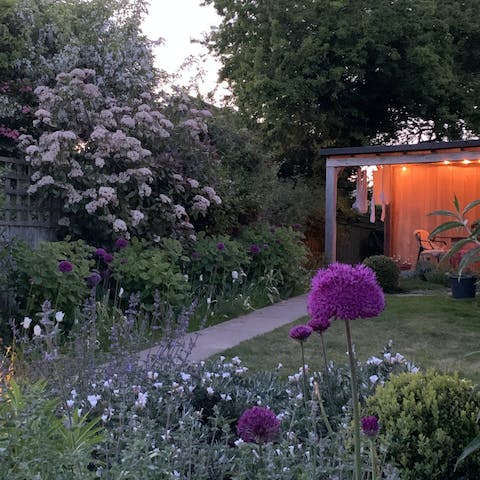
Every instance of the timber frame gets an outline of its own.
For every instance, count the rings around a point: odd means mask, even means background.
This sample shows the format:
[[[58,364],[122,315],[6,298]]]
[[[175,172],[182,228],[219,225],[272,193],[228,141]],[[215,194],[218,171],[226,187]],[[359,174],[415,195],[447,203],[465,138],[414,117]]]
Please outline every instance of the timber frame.
[[[336,216],[337,210],[337,184],[339,175],[345,167],[358,167],[378,165],[395,165],[420,164],[448,162],[452,163],[461,162],[468,162],[480,160],[480,140],[468,140],[464,141],[440,142],[426,142],[413,145],[375,146],[362,147],[321,149],[319,152],[320,156],[326,157],[325,227],[325,256],[327,263],[336,262],[337,220]]]

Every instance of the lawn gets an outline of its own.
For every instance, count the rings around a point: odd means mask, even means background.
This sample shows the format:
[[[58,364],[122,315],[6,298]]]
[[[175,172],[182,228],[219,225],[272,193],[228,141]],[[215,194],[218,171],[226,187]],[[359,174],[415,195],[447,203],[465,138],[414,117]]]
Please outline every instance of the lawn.
[[[454,300],[443,292],[431,292],[427,295],[386,295],[386,310],[377,318],[356,320],[351,323],[352,336],[359,360],[363,361],[373,355],[379,355],[389,340],[393,340],[393,351],[402,353],[405,357],[424,369],[434,368],[447,373],[458,371],[461,375],[473,379],[476,383],[480,383],[480,353],[469,355],[470,352],[480,351],[480,308],[478,300]],[[279,363],[283,364],[285,374],[289,374],[301,365],[299,345],[288,336],[290,328],[296,324],[306,322],[305,318],[265,335],[256,337],[224,352],[225,357],[239,356],[252,371],[275,369]],[[329,359],[339,362],[346,362],[346,347],[343,321],[334,321],[331,327],[323,334]],[[315,334],[305,343],[306,363],[316,369],[321,368],[321,352],[319,335]]]

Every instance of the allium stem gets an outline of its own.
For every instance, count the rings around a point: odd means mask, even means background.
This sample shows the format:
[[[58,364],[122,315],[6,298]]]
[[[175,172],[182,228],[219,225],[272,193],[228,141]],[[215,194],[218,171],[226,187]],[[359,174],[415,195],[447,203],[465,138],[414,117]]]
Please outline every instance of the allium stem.
[[[377,478],[377,462],[375,449],[374,440],[372,437],[370,440],[370,452],[371,456],[372,472],[372,480],[376,480]]]
[[[322,349],[322,354],[324,363],[325,371],[325,376],[327,391],[328,399],[331,407],[333,404],[333,398],[330,387],[330,377],[329,373],[327,357],[325,344],[323,334],[323,332],[320,332],[321,343]]]
[[[307,386],[306,382],[307,382],[306,376],[305,361],[304,348],[303,341],[300,341],[301,350],[302,362],[303,383],[303,395],[305,410],[307,407]]]
[[[355,356],[352,345],[349,320],[345,320],[345,324],[347,341],[347,345],[351,374],[351,386],[353,410],[354,428],[354,459],[355,473],[354,480],[361,480],[361,467],[360,444],[360,420],[358,399],[357,380],[356,373]]]

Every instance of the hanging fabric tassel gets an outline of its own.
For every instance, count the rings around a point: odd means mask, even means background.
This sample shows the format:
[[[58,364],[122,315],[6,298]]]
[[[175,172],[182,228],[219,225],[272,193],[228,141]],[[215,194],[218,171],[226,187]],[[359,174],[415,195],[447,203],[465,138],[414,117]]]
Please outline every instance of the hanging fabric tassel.
[[[367,193],[368,187],[367,170],[358,169],[357,179],[356,198],[352,208],[356,209],[360,213],[365,214],[368,210],[368,200]]]
[[[375,202],[373,194],[370,203],[370,221],[371,223],[375,223],[376,220],[375,215]]]

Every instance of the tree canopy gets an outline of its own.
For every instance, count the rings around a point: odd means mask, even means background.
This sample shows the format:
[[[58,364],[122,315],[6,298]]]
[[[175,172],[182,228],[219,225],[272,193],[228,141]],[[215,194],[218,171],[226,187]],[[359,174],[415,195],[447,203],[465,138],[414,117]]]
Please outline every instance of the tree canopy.
[[[418,137],[458,139],[468,130],[480,131],[480,116],[477,109],[480,87],[480,25],[472,20],[476,16],[478,4],[475,0],[452,2],[448,0],[359,0],[355,2],[344,0],[263,0],[206,0],[206,4],[212,4],[223,19],[218,29],[212,31],[207,41],[210,48],[222,61],[221,79],[228,81],[239,109],[245,118],[257,125],[281,162],[295,167],[311,160],[320,146],[350,146],[397,139],[400,131],[405,129]]]

